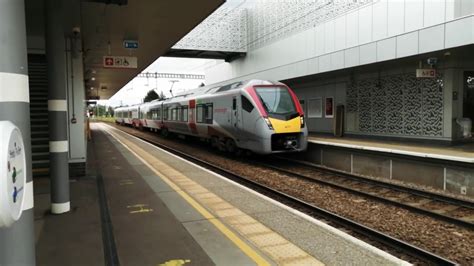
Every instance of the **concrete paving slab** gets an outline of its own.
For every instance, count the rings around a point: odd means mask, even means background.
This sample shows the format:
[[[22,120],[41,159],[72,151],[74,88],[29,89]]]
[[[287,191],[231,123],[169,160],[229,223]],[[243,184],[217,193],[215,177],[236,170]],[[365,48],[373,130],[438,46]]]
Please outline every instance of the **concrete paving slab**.
[[[397,264],[363,248],[349,240],[336,235],[325,229],[317,226],[303,218],[297,216],[284,210],[279,211],[253,214],[254,218],[280,234],[306,251],[327,265],[347,265],[349,260],[355,265],[397,265]]]
[[[187,222],[203,220],[205,218],[200,214],[185,201],[183,199],[177,192],[171,191],[173,192],[162,192],[157,194],[161,198],[168,208],[175,216],[181,223]]]
[[[220,233],[209,221],[205,220],[197,221],[184,223],[183,225],[212,259],[216,265],[233,265],[237,266],[246,265],[257,265],[253,261],[248,258],[242,251],[235,247],[235,245],[226,239],[222,238],[213,238],[212,236]]]

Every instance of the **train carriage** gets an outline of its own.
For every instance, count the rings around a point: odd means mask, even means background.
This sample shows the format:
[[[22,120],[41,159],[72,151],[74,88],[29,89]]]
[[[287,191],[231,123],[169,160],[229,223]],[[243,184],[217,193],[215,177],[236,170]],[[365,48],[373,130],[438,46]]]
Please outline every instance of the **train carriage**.
[[[294,92],[283,83],[259,80],[251,80],[243,82],[237,82],[223,86],[213,87],[203,87],[163,100],[158,100],[138,106],[116,108],[119,115],[124,113],[126,117],[117,118],[117,122],[147,128],[153,131],[160,130],[163,135],[171,133],[193,136],[208,140],[213,146],[232,152],[239,150],[249,150],[259,154],[305,151],[307,146],[307,131],[301,106]]]

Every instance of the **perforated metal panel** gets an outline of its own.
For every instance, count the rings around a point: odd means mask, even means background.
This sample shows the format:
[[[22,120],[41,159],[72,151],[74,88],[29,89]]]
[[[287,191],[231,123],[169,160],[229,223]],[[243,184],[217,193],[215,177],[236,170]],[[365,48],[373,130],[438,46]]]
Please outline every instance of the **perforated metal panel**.
[[[367,133],[373,133],[386,135],[409,136],[419,136],[442,137],[443,131],[443,76],[439,75],[436,79],[417,79],[414,74],[404,74],[382,77],[379,79],[369,79],[356,81],[347,88],[347,114],[354,114],[355,119],[358,119],[358,127],[354,132]]]

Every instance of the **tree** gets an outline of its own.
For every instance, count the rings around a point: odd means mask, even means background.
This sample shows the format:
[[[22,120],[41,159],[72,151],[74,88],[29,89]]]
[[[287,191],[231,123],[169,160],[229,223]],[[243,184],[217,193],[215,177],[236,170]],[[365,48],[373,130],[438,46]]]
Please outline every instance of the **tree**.
[[[114,115],[114,108],[110,106],[108,108],[108,113],[112,118]]]
[[[160,99],[160,97],[153,89],[149,91],[143,100],[143,102],[150,102],[157,99]]]

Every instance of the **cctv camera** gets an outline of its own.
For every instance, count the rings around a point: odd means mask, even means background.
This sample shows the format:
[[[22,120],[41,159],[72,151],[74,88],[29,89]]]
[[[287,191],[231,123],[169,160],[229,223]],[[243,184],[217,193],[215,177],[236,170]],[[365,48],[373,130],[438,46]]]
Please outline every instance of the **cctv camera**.
[[[432,67],[436,65],[438,60],[437,58],[428,58],[427,60],[427,64],[428,64]]]
[[[72,31],[74,35],[76,35],[80,34],[80,27],[73,27]]]

